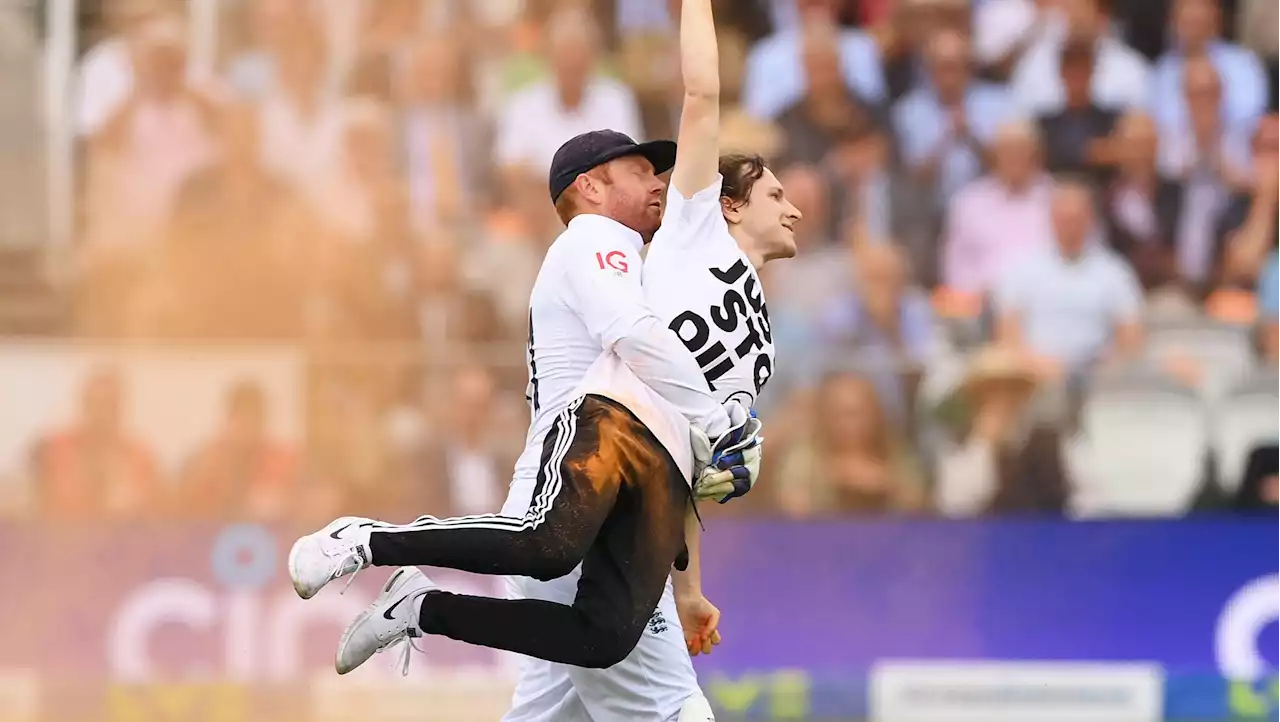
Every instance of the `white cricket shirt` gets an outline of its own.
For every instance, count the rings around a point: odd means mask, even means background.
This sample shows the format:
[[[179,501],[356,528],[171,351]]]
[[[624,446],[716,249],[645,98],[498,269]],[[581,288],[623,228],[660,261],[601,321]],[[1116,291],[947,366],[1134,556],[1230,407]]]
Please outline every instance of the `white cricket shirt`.
[[[650,245],[643,272],[646,301],[693,354],[709,388],[720,401],[737,400],[751,408],[773,372],[775,351],[762,285],[754,267],[729,232],[720,204],[722,177],[718,175],[712,185],[686,199],[673,185],[668,190],[663,224]]]
[[[526,357],[529,380],[526,392],[532,418],[525,451],[517,465],[516,482],[536,476],[543,438],[557,416],[569,402],[586,393],[596,393],[622,402],[653,432],[687,473],[692,465],[688,426],[696,425],[713,438],[727,430],[729,423],[724,407],[708,391],[696,362],[663,321],[645,303],[641,284],[643,239],[635,231],[600,215],[576,216],[549,249],[531,292]],[[508,511],[520,505],[509,498]]]

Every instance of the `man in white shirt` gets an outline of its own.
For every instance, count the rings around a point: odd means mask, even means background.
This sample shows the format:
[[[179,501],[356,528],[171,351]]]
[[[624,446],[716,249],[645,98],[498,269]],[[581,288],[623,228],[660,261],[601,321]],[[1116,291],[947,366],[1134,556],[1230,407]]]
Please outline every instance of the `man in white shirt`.
[[[1144,106],[1147,100],[1149,67],[1146,61],[1137,51],[1123,43],[1111,31],[1111,0],[1063,0],[1062,7],[1066,32],[1046,34],[1028,49],[1016,66],[1010,80],[1010,88],[1016,107],[1026,115],[1048,115],[1062,110],[1065,102],[1065,91],[1060,70],[1062,50],[1069,41],[1087,41],[1095,44],[1095,63],[1090,97],[1096,105],[1115,110]]]
[[[600,128],[611,128],[633,137],[641,137],[642,131],[639,110],[633,93],[625,84],[596,73],[600,39],[599,29],[584,11],[561,11],[550,20],[546,39],[553,76],[517,92],[502,106],[497,122],[495,145],[495,163],[509,173],[518,169],[536,176],[544,174],[551,165],[552,155],[561,144],[576,135]]]
[[[1061,181],[1054,187],[1052,202],[1053,246],[1035,251],[1005,271],[995,290],[995,303],[998,316],[997,341],[1003,345],[1024,349],[1035,357],[1041,369],[1051,377],[1085,371],[1098,362],[1132,357],[1141,349],[1142,292],[1135,274],[1127,263],[1099,240],[1090,188],[1077,181]]]
[[[530,298],[527,397],[533,413],[526,448],[518,461],[503,513],[444,519],[427,516],[403,526],[346,516],[294,544],[288,568],[298,595],[308,599],[330,581],[370,566],[422,565],[549,580],[569,574],[581,563],[581,578],[571,605],[531,599],[497,599],[445,593],[413,566],[396,570],[373,605],[348,628],[339,645],[336,668],[345,674],[391,644],[430,633],[577,667],[608,668],[625,658],[636,645],[664,591],[669,572],[683,552],[694,467],[692,439],[704,441],[699,459],[738,479],[754,477],[742,455],[759,444],[760,425],[739,402],[724,404],[709,392],[695,358],[645,304],[640,283],[640,250],[661,221],[663,183],[656,177],[675,163],[675,144],[667,140],[641,144],[616,131],[595,131],[572,138],[557,151],[550,173],[550,194],[567,228],[549,249]]]

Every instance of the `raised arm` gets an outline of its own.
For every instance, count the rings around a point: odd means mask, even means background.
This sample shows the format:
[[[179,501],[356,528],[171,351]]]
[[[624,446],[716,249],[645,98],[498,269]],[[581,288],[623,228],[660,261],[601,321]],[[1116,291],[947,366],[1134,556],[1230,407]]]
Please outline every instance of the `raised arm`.
[[[680,53],[684,95],[678,139],[678,152],[671,179],[672,184],[682,197],[688,198],[712,184],[718,171],[720,88],[718,49],[711,0],[683,0],[680,29]]]

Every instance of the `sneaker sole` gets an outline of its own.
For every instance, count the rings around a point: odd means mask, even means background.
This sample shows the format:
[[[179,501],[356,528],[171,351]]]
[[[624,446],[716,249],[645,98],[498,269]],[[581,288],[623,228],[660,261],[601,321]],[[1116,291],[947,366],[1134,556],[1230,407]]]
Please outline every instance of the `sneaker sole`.
[[[299,579],[296,563],[297,557],[304,543],[311,541],[311,536],[309,535],[297,540],[293,545],[288,556],[287,564],[293,588],[300,598],[304,600],[312,598],[320,589],[308,591]]]
[[[287,561],[287,566],[293,587],[300,598],[306,600],[315,596],[331,579],[308,593],[305,586],[299,580],[296,563],[297,557],[303,544],[314,539],[317,535],[324,534],[337,525],[357,521],[356,517],[341,517],[318,532],[300,538],[292,545]]]
[[[417,576],[425,579],[426,575],[416,568],[402,568],[394,572],[389,585],[385,585],[372,604],[359,614],[356,618],[344,631],[339,641],[338,652],[335,656],[335,669],[340,676],[346,674],[360,666],[371,657],[367,658],[360,663],[344,671],[339,663],[340,653],[347,645],[355,630],[367,621],[371,615],[379,610],[391,596],[396,596],[409,580]]]

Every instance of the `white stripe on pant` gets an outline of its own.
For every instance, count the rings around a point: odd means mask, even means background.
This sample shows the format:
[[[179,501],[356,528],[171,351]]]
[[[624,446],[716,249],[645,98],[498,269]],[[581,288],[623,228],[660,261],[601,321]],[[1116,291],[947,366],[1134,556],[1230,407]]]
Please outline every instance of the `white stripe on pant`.
[[[539,474],[539,482],[530,507],[522,517],[505,516],[500,514],[482,514],[445,518],[424,515],[405,525],[379,523],[371,533],[415,532],[431,529],[485,529],[516,532],[538,528],[544,521],[563,485],[562,473],[560,467],[575,437],[577,423],[576,412],[586,397],[580,397],[568,405],[558,416],[549,433],[556,433],[555,445],[550,455],[544,462]]]

